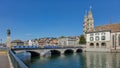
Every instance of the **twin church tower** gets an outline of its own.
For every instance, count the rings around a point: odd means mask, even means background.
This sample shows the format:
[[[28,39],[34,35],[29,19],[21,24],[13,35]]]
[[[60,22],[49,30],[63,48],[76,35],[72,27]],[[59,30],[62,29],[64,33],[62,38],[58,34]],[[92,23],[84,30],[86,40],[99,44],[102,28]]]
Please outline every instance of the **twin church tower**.
[[[84,19],[83,30],[83,34],[87,33],[85,32],[90,32],[94,31],[94,19],[92,13],[92,8],[90,7],[89,11],[85,13]]]

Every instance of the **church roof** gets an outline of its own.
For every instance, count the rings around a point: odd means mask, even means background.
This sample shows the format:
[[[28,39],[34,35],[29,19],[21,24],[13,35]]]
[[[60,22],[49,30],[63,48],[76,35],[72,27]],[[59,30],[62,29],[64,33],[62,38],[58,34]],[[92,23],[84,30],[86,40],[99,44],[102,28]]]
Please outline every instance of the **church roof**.
[[[111,32],[116,32],[120,31],[120,23],[116,23],[118,24],[109,24],[100,26],[96,26],[96,30],[95,28],[96,31],[107,30],[111,30]]]

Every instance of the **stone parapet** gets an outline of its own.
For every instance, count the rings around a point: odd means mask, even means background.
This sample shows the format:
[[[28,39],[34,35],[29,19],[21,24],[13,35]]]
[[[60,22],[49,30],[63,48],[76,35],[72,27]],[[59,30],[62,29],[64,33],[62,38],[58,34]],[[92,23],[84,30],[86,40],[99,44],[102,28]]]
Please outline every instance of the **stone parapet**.
[[[110,49],[104,48],[87,48],[84,50],[88,51],[99,52],[110,52]]]

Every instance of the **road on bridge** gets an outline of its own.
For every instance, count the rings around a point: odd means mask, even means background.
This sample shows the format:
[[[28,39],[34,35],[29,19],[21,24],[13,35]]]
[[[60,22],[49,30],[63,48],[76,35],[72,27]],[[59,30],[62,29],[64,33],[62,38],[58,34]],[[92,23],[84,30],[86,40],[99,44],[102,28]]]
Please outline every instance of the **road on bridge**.
[[[0,68],[10,68],[9,60],[7,54],[7,52],[5,51],[0,51]]]

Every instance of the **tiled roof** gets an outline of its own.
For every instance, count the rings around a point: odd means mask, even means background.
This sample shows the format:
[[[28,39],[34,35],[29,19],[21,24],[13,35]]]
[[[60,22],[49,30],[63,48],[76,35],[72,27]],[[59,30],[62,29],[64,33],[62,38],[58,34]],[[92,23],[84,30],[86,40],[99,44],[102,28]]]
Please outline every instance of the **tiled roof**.
[[[96,29],[96,31],[107,30],[111,30],[111,32],[115,32],[120,31],[120,23],[116,23],[118,24],[110,24],[101,26],[97,26]]]

